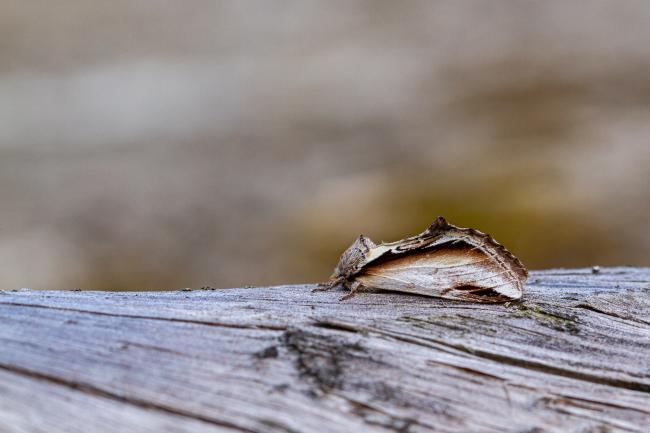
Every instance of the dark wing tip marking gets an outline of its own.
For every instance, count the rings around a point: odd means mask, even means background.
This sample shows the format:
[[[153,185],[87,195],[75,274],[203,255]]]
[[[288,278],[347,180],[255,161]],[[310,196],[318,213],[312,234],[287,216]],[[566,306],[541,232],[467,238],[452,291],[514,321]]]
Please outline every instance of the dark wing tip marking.
[[[431,234],[443,231],[451,227],[451,225],[447,222],[445,218],[439,215],[429,227],[426,232],[432,233]]]

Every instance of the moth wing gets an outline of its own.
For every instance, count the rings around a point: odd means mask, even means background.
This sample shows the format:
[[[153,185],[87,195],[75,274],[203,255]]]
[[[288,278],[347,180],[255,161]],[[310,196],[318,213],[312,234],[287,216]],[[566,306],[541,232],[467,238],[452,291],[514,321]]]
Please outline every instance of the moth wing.
[[[480,302],[500,302],[518,299],[522,296],[523,280],[505,264],[468,244],[461,243],[457,244],[447,244],[431,249],[425,249],[371,263],[355,276],[355,280],[365,287],[411,293],[444,298]]]
[[[444,243],[450,240],[447,234],[458,228],[448,223],[443,217],[439,216],[426,230],[417,235],[394,242],[388,243],[383,243],[370,248],[366,254],[366,264],[380,259],[388,255],[393,256],[408,254],[414,251],[437,244]]]

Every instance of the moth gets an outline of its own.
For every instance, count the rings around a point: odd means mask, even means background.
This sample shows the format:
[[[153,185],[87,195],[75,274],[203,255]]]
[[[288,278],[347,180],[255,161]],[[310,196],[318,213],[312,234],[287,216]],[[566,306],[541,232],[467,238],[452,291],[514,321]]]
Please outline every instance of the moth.
[[[320,285],[315,291],[329,290],[341,284],[351,291],[340,300],[348,299],[362,289],[376,289],[410,293],[450,299],[479,302],[501,302],[520,299],[523,292],[523,287],[528,275],[527,269],[515,256],[490,236],[475,229],[458,227],[448,223],[443,217],[438,217],[427,229],[418,235],[390,243],[375,244],[372,240],[362,235],[341,255],[340,260],[328,282]]]

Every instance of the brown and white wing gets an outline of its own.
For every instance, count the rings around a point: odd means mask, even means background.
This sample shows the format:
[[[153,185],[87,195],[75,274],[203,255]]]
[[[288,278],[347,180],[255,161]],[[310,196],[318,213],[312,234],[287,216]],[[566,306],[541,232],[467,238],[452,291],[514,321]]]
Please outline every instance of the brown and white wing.
[[[478,302],[500,302],[519,299],[522,295],[524,277],[513,269],[507,261],[465,242],[450,242],[430,249],[416,250],[409,254],[394,256],[368,264],[354,277],[356,281],[369,288],[405,292],[437,297]]]

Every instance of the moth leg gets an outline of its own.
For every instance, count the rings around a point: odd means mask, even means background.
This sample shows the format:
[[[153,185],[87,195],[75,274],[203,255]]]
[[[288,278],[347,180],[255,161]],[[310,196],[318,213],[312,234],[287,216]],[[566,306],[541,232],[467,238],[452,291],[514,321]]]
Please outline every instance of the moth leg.
[[[347,294],[338,299],[340,300],[338,301],[344,301],[356,295],[358,291],[364,287],[360,282],[356,281],[354,281],[350,286],[350,293]]]
[[[343,279],[337,278],[327,282],[318,284],[318,286],[310,291],[313,292],[319,292],[331,290],[333,288],[342,283]]]

